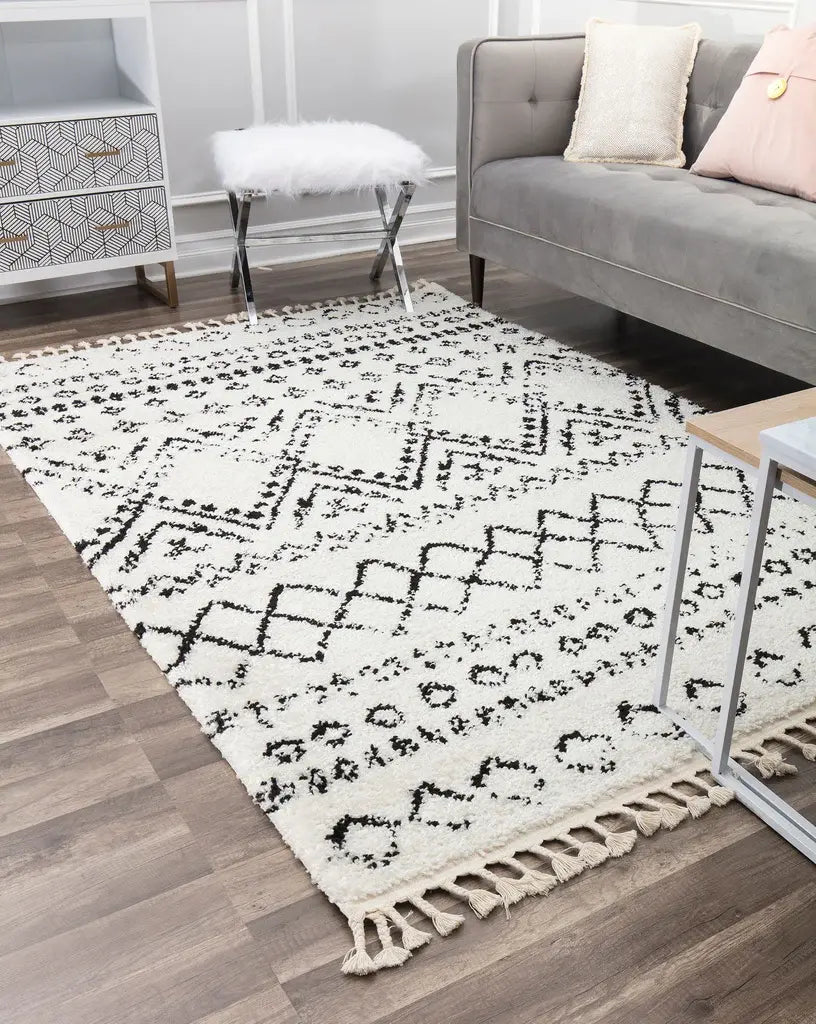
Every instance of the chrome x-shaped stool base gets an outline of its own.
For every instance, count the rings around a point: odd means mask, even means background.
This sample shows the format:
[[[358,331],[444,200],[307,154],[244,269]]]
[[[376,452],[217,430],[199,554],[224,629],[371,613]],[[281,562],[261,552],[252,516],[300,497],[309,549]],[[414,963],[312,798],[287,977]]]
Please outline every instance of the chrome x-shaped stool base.
[[[256,242],[300,243],[314,241],[357,241],[365,239],[378,240],[380,244],[370,273],[370,280],[377,281],[381,276],[386,262],[389,258],[395,275],[397,289],[406,311],[413,314],[413,305],[397,236],[402,225],[407,208],[417,187],[413,182],[406,181],[401,183],[393,208],[389,209],[385,186],[378,186],[374,189],[382,221],[382,229],[367,229],[299,234],[287,234],[273,231],[257,233],[248,236],[250,206],[255,194],[249,190],[241,193],[228,192],[235,242],[232,268],[231,285],[234,290],[241,286],[244,296],[249,322],[253,325],[258,323],[247,252],[247,247]]]

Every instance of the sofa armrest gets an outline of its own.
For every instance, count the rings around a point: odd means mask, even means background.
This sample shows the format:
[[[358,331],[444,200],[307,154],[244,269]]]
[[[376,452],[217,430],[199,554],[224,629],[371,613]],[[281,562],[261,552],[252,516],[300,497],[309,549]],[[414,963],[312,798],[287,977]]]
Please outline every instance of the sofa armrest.
[[[512,157],[562,154],[568,142],[577,105],[584,57],[584,35],[525,38],[489,38],[470,41],[461,46],[458,53],[457,164],[457,243],[460,250],[469,251],[469,211],[472,174],[488,161]]]

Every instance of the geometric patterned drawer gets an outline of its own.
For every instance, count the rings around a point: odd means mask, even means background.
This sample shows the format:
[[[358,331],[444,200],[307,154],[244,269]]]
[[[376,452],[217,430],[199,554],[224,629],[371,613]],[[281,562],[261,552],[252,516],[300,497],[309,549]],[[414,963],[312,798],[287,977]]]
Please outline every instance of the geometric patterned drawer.
[[[14,271],[68,264],[124,255],[155,252],[171,248],[166,192],[162,186],[117,192],[72,196],[53,199],[0,203],[0,272]]]
[[[163,176],[157,117],[152,114],[145,114],[0,126],[0,197],[35,195],[161,181]]]

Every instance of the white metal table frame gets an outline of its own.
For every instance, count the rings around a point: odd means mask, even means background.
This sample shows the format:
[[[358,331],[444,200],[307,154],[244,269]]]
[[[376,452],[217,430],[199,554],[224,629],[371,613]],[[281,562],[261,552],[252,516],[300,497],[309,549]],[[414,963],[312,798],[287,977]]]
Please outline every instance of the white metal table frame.
[[[658,708],[686,732],[711,760],[711,773],[720,784],[732,790],[740,802],[816,864],[816,827],[730,756],[731,745],[772,499],[775,491],[780,491],[816,507],[816,499],[780,479],[780,463],[773,458],[762,432],[760,436],[762,447],[760,466],[757,468],[693,434],[689,434],[686,465],[682,489],[675,544],[669,575],[654,700]],[[706,450],[756,476],[755,496],[734,624],[723,698],[716,735],[712,740],[667,703],[691,535],[699,492],[699,478],[703,455]],[[812,479],[814,469],[794,464],[786,456],[784,467]]]
[[[257,317],[247,251],[247,247],[257,242],[296,243],[315,241],[356,241],[368,239],[376,240],[380,242],[369,277],[373,282],[380,279],[387,260],[391,262],[399,294],[407,313],[413,313],[413,306],[400,248],[397,238],[407,210],[417,186],[411,181],[402,181],[393,206],[389,209],[386,187],[377,184],[374,188],[383,228],[367,228],[333,231],[298,233],[285,233],[275,230],[248,233],[250,208],[253,198],[261,194],[252,191],[228,192],[235,244],[232,269],[231,285],[234,291],[241,285],[250,324],[256,325]]]

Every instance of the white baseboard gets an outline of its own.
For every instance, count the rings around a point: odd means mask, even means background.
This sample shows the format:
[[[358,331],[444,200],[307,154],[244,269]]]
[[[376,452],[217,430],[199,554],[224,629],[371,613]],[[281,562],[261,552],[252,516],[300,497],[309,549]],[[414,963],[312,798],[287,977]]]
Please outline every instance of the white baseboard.
[[[227,230],[177,236],[177,277],[184,278],[229,271],[232,254],[232,234]],[[74,275],[62,278],[32,282],[0,288],[0,304],[117,287],[135,281],[132,267],[119,270]],[[255,268],[311,260],[357,251],[374,250],[372,241],[323,243],[317,242],[282,244],[263,242],[252,246],[251,263]],[[453,238],[455,234],[455,202],[444,202],[409,207],[400,235],[401,244],[407,245]],[[378,214],[358,213],[280,223],[274,228],[293,233],[306,233],[310,231],[377,228],[380,224]]]

